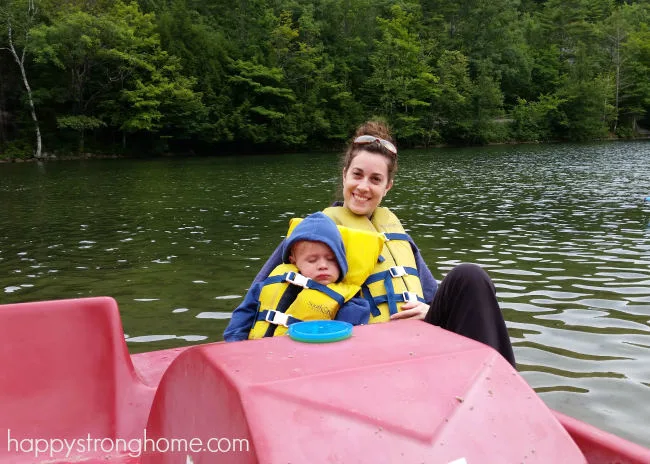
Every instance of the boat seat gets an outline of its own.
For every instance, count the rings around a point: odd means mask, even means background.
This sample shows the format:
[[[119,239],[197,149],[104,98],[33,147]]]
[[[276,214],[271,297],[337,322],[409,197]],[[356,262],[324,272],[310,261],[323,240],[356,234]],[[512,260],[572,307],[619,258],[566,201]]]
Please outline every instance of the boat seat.
[[[156,386],[145,384],[136,373],[127,349],[117,304],[114,299],[107,297],[88,298],[0,305],[0,431],[0,461],[12,463],[56,460],[65,455],[66,450],[52,457],[25,451],[35,446],[35,438],[82,439],[108,439],[98,446],[91,445],[89,450],[77,450],[65,459],[74,462],[97,458],[105,462],[132,462],[131,458],[124,452],[111,450],[110,440],[141,438]]]

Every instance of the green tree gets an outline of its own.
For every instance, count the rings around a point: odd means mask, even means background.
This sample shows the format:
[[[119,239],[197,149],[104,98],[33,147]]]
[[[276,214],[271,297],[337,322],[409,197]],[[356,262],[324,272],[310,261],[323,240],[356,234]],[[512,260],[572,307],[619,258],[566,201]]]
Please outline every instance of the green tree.
[[[554,124],[557,131],[556,137],[574,140],[583,140],[607,136],[608,123],[615,118],[615,80],[612,76],[611,67],[611,56],[605,43],[602,23],[613,12],[613,3],[608,0],[592,0],[561,2],[557,0],[549,0],[536,16],[540,24],[530,37],[532,46],[536,49],[536,62],[534,75],[536,79],[536,87],[541,93],[559,102],[557,110],[566,116],[562,124]]]
[[[228,94],[228,64],[232,57],[237,55],[236,45],[227,39],[228,32],[212,24],[212,17],[202,13],[195,8],[206,8],[204,3],[197,4],[189,0],[174,0],[165,8],[156,12],[157,30],[160,35],[161,45],[169,54],[178,57],[184,74],[196,78],[196,90],[202,94],[205,107],[205,119],[194,123],[193,135],[196,129],[201,140],[211,143],[215,143],[231,140],[233,135],[227,123],[227,116],[231,111],[231,104]],[[194,116],[190,120],[197,120]]]
[[[191,122],[202,115],[201,97],[192,90],[193,81],[181,75],[178,60],[161,49],[152,14],[142,14],[136,4],[117,2],[107,10],[96,14],[74,9],[61,11],[51,25],[42,25],[32,31],[37,46],[35,53],[38,62],[51,65],[63,71],[58,84],[62,86],[63,102],[57,115],[59,127],[76,129],[79,133],[79,150],[84,151],[84,132],[108,125],[121,131],[125,142],[126,134],[144,131],[155,133],[171,126],[183,125],[185,130],[191,130]]]
[[[437,111],[434,122],[437,126],[443,140],[452,143],[470,144],[475,143],[480,144],[493,141],[501,141],[504,137],[503,122],[499,119],[502,115],[503,97],[498,85],[486,71],[480,70],[477,78],[473,80],[470,75],[470,61],[465,55],[458,51],[445,51],[437,62],[437,72],[440,77],[440,92],[435,101],[435,107]]]
[[[284,130],[294,134],[294,143],[301,144],[305,143],[309,135],[327,130],[327,124],[324,120],[323,109],[318,103],[318,93],[322,78],[321,71],[323,62],[317,42],[318,30],[313,23],[310,9],[301,9],[299,22],[294,22],[292,11],[285,10],[280,12],[276,25],[271,32],[269,44],[271,51],[269,55],[270,63],[281,70],[284,82],[290,90],[294,98],[290,105],[290,109],[283,119]],[[306,39],[311,39],[312,43],[308,43]]]
[[[331,57],[334,66],[336,80],[341,83],[344,89],[355,95],[362,93],[366,78],[371,73],[370,52],[377,34],[376,16],[380,16],[383,2],[375,0],[322,0],[315,5],[315,13],[321,20],[321,37],[327,54]]]
[[[284,74],[280,68],[267,66],[249,61],[237,60],[232,62],[231,67],[232,74],[229,79],[230,88],[234,105],[233,113],[229,117],[230,126],[236,140],[257,144],[274,143],[285,145],[303,141],[294,139],[291,133],[285,131],[287,119],[292,105],[295,101],[295,94],[285,85]]]
[[[522,141],[549,141],[553,139],[558,132],[565,130],[568,125],[566,114],[559,107],[567,102],[556,96],[541,95],[537,101],[529,102],[521,98],[512,112],[512,133],[515,140]]]
[[[506,136],[506,127],[502,118],[503,114],[503,94],[500,89],[499,82],[494,79],[491,72],[481,66],[474,82],[472,97],[472,108],[474,117],[472,121],[469,142],[473,144],[482,144],[490,142],[500,142],[504,140]]]
[[[439,78],[440,93],[436,96],[430,124],[444,141],[460,141],[469,139],[472,116],[472,107],[471,103],[474,87],[469,74],[469,59],[459,51],[445,51],[439,59],[436,67]]]
[[[394,127],[397,136],[407,141],[418,142],[425,142],[435,135],[426,130],[425,121],[428,117],[432,100],[439,91],[437,87],[437,79],[427,61],[415,27],[418,19],[417,12],[408,12],[398,5],[391,7],[391,19],[377,18],[381,38],[376,41],[375,48],[371,56],[372,73],[367,82],[368,93],[366,100],[370,104],[376,104],[374,111],[387,117]]]
[[[451,2],[443,0],[425,2],[429,11],[433,14],[443,14],[446,35],[439,36],[441,43],[446,50],[460,50],[469,60],[471,77],[476,80],[481,72],[481,79],[488,77],[493,81],[498,83],[507,104],[514,104],[520,95],[529,93],[530,79],[532,64],[529,48],[524,38],[525,22],[519,10],[520,5],[519,0],[474,0],[463,2]]]
[[[332,57],[326,53],[322,37],[322,24],[315,19],[315,7],[310,3],[305,2],[294,7],[292,12],[286,10],[280,13],[278,24],[272,35],[281,43],[272,43],[272,47],[275,51],[271,54],[273,63],[280,66],[283,70],[287,84],[296,96],[296,100],[292,107],[292,123],[296,125],[297,133],[303,134],[310,143],[326,144],[330,140],[345,140],[349,135],[350,127],[357,120],[359,106],[353,98],[352,93],[346,89],[342,75],[338,73]]]
[[[612,93],[612,86],[605,77],[598,76],[591,79],[567,79],[566,83],[560,88],[555,95],[563,101],[559,108],[567,116],[566,131],[560,135],[569,140],[589,140],[607,137],[609,121],[613,118]]]
[[[626,5],[621,6],[617,13],[608,24],[610,33],[609,38],[612,45],[613,64],[616,72],[616,122],[624,123],[622,127],[614,126],[621,135],[631,135],[638,131],[638,122],[646,116],[650,107],[650,84],[647,77],[650,72],[650,8],[646,5],[638,4]]]

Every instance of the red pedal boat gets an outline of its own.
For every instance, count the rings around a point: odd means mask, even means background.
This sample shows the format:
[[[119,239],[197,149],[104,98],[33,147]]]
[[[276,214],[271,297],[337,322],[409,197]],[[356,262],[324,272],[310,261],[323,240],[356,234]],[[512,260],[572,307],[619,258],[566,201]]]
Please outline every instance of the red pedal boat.
[[[117,305],[113,298],[103,297],[0,305],[0,462],[13,463],[256,463],[397,463],[481,464],[490,463],[531,463],[650,464],[650,450],[549,409],[516,371],[491,348],[420,321],[403,321],[355,328],[351,339],[325,344],[301,343],[286,337],[231,343],[214,343],[129,356]]]

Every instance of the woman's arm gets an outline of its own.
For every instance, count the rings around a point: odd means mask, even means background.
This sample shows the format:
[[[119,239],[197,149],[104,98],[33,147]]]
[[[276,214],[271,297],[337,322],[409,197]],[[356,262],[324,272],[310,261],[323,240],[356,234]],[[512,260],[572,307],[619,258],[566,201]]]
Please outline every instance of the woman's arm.
[[[269,257],[256,276],[253,281],[253,284],[260,282],[266,279],[274,268],[281,264],[282,264],[282,255],[284,239],[276,248],[270,257]]]
[[[430,304],[433,300],[433,297],[437,289],[438,284],[432,273],[428,267],[421,254],[419,249],[409,234],[408,239],[411,246],[414,256],[423,292],[423,296],[426,302]]]
[[[411,245],[413,249],[415,259],[423,291],[423,296],[426,302],[432,303],[438,284],[432,273],[428,267],[415,243],[411,239]]]
[[[256,282],[248,291],[243,301],[233,312],[230,322],[226,328],[223,337],[226,342],[245,340],[248,339],[249,333],[255,322],[255,318],[258,312],[259,300],[262,284]]]
[[[231,320],[224,332],[224,341],[236,341],[248,339],[249,331],[253,327],[258,308],[260,294],[262,285],[261,284],[276,266],[282,263],[282,256],[283,242],[281,242],[259,271],[252,284],[243,301],[233,312]]]
[[[370,307],[369,303],[365,298],[359,297],[353,297],[342,306],[337,313],[335,319],[336,320],[348,322],[354,325],[368,324],[370,315]]]

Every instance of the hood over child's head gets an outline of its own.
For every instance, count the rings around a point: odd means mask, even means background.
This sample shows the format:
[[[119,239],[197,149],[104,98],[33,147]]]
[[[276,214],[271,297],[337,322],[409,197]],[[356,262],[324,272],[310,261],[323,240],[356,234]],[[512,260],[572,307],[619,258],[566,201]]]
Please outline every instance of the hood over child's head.
[[[318,212],[310,215],[305,218],[298,224],[284,241],[283,252],[283,262],[289,264],[292,246],[299,241],[315,241],[323,243],[331,249],[336,258],[340,272],[339,281],[345,276],[348,270],[348,265],[346,257],[345,249],[341,235],[334,221],[322,212]]]

